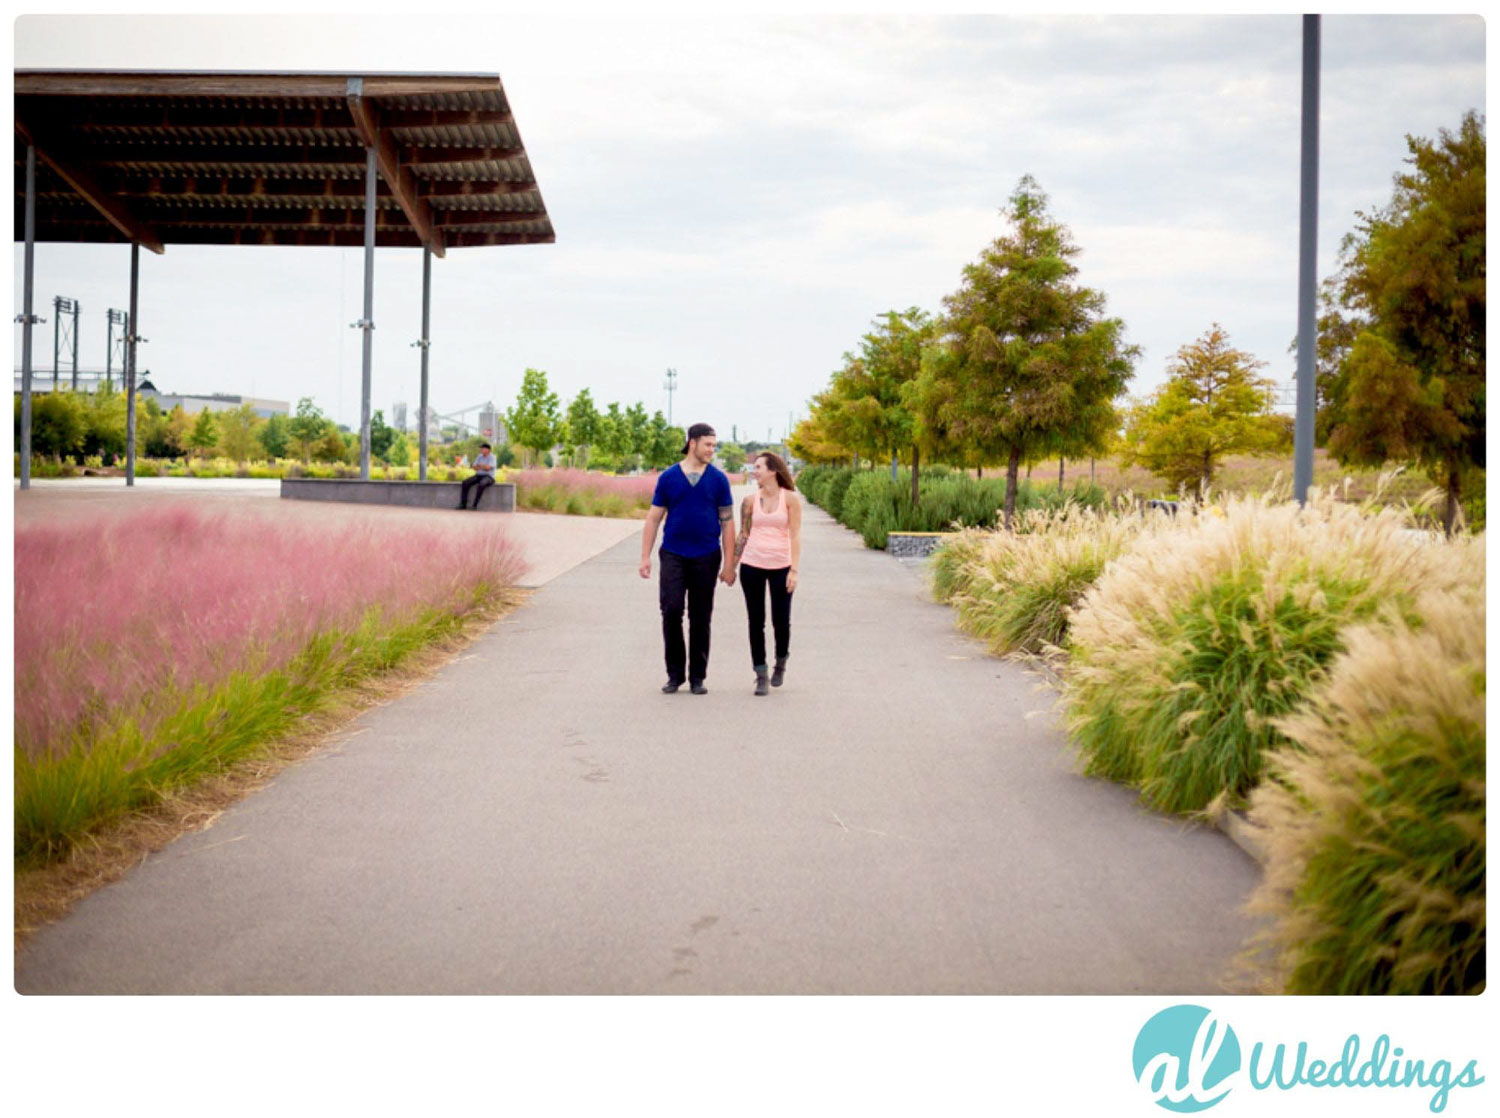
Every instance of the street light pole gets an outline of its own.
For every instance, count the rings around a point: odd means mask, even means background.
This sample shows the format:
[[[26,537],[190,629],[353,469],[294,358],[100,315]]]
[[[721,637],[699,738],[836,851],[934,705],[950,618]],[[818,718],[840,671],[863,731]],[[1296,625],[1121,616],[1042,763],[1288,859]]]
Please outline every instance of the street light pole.
[[[1315,309],[1318,188],[1320,15],[1303,15],[1303,42],[1300,245],[1298,311],[1298,351],[1297,396],[1294,436],[1294,495],[1299,504],[1305,504],[1312,479],[1314,454],[1316,323]]]

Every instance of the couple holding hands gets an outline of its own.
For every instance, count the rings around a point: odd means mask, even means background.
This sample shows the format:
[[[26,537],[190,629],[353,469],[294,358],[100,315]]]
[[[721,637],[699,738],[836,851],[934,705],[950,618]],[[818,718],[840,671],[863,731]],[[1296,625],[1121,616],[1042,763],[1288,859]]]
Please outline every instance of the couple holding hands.
[[[756,489],[741,504],[737,536],[732,492],[727,476],[711,463],[718,445],[713,427],[700,422],[689,428],[683,460],[660,474],[643,532],[639,576],[650,579],[653,545],[664,518],[659,591],[667,675],[664,693],[676,693],[685,681],[693,694],[705,694],[715,582],[732,586],[738,576],[745,594],[756,696],[769,695],[769,687],[782,685],[788,656],[791,599],[796,587],[800,554],[802,507],[786,462],[767,450],[755,454],[751,473]],[[769,591],[775,646],[774,673],[767,661],[765,635],[766,597]],[[683,619],[686,612],[689,632],[684,643]]]

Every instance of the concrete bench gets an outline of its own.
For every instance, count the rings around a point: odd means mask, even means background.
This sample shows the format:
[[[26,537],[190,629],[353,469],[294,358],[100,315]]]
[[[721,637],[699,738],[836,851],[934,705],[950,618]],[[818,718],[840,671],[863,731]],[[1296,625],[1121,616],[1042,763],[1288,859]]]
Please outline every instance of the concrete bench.
[[[284,499],[314,500],[416,507],[457,509],[462,482],[338,479],[282,478],[279,495]],[[515,508],[515,484],[507,482],[495,482],[481,493],[477,507],[478,511],[513,512]]]

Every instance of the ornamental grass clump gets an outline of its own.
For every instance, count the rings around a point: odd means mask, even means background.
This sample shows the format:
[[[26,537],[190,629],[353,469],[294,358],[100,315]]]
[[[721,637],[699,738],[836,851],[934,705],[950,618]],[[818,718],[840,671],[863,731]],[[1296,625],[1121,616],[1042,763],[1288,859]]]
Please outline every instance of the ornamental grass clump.
[[[497,525],[465,520],[442,526],[366,521],[330,526],[322,521],[210,514],[184,504],[153,507],[131,515],[18,527],[15,534],[15,851],[18,859],[34,861],[60,853],[93,826],[155,800],[163,791],[227,763],[292,725],[337,687],[381,671],[493,606],[525,569],[518,550]]]
[[[966,532],[953,541],[958,547],[940,549],[933,573],[935,595],[956,607],[959,627],[987,641],[993,653],[1041,653],[1060,645],[1066,637],[1069,612],[1101,575],[1106,565],[1140,534],[1167,523],[1165,514],[1125,515],[1067,504],[1057,509],[1031,509],[1018,516],[1013,531]]]
[[[1410,513],[1390,508],[1377,511],[1341,504],[1316,491],[1305,507],[1263,496],[1230,499],[1223,514],[1181,515],[1173,527],[1143,535],[1111,564],[1070,617],[1069,660],[1063,683],[1067,723],[1089,773],[1138,786],[1146,803],[1162,811],[1199,812],[1214,801],[1236,807],[1260,778],[1265,750],[1283,741],[1270,720],[1294,711],[1313,682],[1342,649],[1345,630],[1388,607],[1407,617],[1419,592],[1461,586],[1474,562],[1473,539],[1435,540],[1410,530]]]
[[[1485,987],[1485,792],[1485,607],[1481,575],[1472,591],[1422,595],[1413,619],[1397,617],[1346,632],[1346,648],[1298,711],[1275,722],[1288,743],[1266,757],[1267,778],[1250,796],[1250,820],[1266,834],[1266,875],[1251,900],[1251,910],[1273,917],[1261,943],[1270,947],[1273,989],[1309,994],[1478,994]]]

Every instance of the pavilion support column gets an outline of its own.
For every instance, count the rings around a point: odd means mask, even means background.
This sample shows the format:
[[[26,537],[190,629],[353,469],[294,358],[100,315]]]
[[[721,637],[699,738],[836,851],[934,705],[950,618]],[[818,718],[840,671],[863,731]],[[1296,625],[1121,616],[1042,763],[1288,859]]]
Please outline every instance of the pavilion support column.
[[[376,224],[376,195],[377,173],[376,152],[373,147],[367,148],[364,245],[364,310],[361,325],[363,331],[361,420],[360,437],[360,476],[362,480],[370,480],[370,441],[373,310],[374,257]]]
[[[139,244],[132,241],[131,249],[129,308],[129,321],[126,338],[126,354],[125,387],[127,412],[126,423],[126,486],[134,486],[136,457],[136,409],[137,353],[139,338],[138,317]]]
[[[25,490],[30,488],[32,397],[32,327],[38,320],[33,313],[34,294],[35,194],[35,147],[28,143],[25,172],[23,313],[18,320],[22,323],[22,375],[19,479],[20,489]]]
[[[431,253],[430,246],[424,244],[423,253],[422,330],[421,338],[417,344],[421,351],[419,423],[419,480],[427,481],[428,443],[429,370],[430,324]]]

